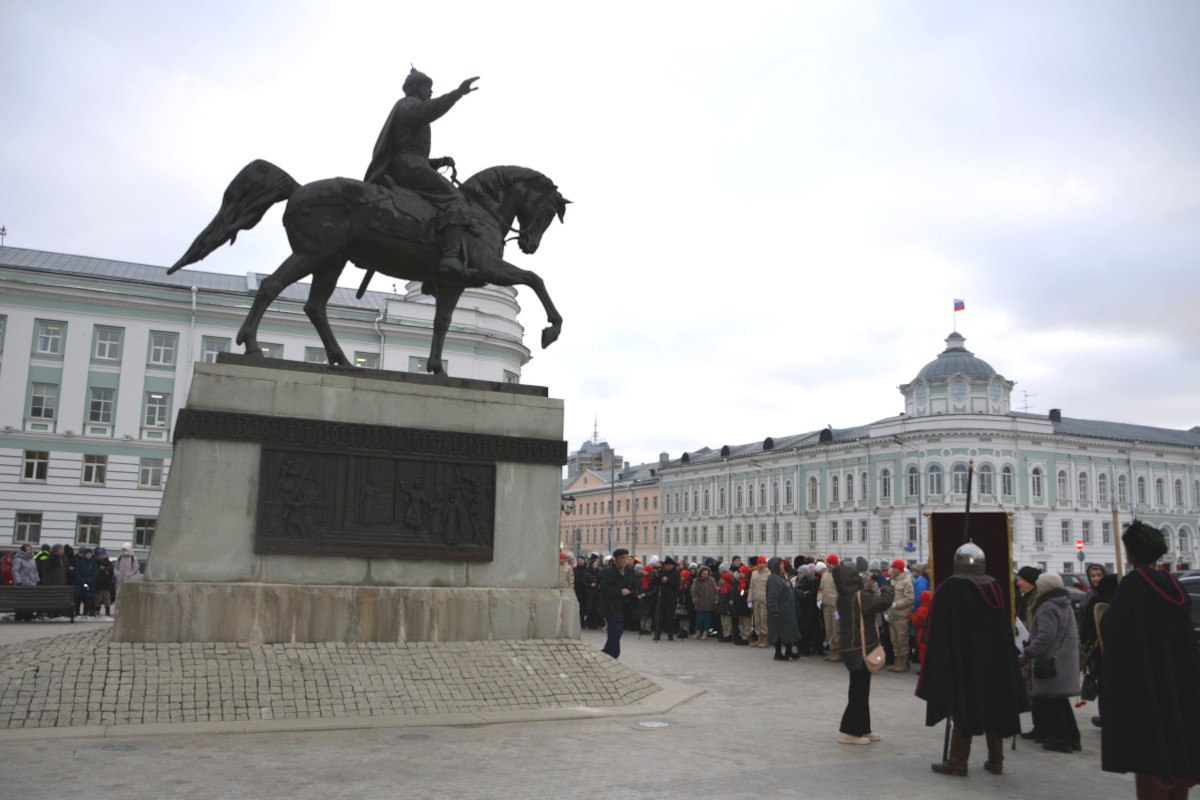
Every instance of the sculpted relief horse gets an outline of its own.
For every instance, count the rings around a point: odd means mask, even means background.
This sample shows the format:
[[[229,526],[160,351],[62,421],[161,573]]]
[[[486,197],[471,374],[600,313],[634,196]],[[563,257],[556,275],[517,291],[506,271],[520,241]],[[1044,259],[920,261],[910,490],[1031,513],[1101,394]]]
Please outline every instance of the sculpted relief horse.
[[[537,273],[511,265],[502,258],[505,239],[515,220],[519,226],[517,242],[523,253],[534,254],[555,215],[562,222],[568,202],[546,176],[525,167],[495,166],[468,178],[460,187],[475,216],[473,230],[466,240],[468,273],[450,276],[438,270],[440,253],[434,228],[435,209],[410,191],[393,192],[381,186],[345,178],[325,179],[302,185],[277,166],[258,159],[242,169],[227,188],[217,215],[168,273],[200,260],[227,242],[233,244],[239,231],[252,229],[274,203],[288,201],[282,220],[293,252],[258,288],[251,308],[236,338],[249,355],[262,355],[256,334],[263,314],[282,290],[309,275],[313,276],[305,311],[325,346],[330,364],[352,365],[335,339],[326,315],[326,305],[347,262],[400,279],[422,281],[422,291],[436,298],[433,338],[426,370],[445,375],[441,356],[452,313],[464,289],[493,284],[503,286],[527,285],[537,294],[550,322],[541,335],[543,349],[560,336],[562,320]]]

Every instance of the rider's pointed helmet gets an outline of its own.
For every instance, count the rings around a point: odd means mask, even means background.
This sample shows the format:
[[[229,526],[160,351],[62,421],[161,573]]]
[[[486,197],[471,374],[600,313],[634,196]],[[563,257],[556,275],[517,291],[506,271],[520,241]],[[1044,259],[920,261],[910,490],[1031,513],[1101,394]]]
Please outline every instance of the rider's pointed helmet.
[[[972,542],[968,542],[956,550],[953,561],[954,565],[954,574],[959,575],[963,574],[970,575],[984,575],[986,571],[985,555],[983,550],[977,545]]]
[[[406,94],[417,85],[422,84],[432,85],[432,79],[412,66],[409,74],[406,78],[403,84],[403,90]]]

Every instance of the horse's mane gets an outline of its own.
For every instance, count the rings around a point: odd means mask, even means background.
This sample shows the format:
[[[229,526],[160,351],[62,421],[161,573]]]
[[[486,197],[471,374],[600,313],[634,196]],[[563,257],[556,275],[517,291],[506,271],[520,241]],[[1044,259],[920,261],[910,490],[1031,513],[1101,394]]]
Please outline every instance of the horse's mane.
[[[536,181],[543,182],[555,189],[555,184],[545,175],[535,170],[518,166],[495,166],[483,170],[473,175],[460,185],[460,191],[472,201],[478,203],[495,202],[502,191],[515,183],[523,181]]]

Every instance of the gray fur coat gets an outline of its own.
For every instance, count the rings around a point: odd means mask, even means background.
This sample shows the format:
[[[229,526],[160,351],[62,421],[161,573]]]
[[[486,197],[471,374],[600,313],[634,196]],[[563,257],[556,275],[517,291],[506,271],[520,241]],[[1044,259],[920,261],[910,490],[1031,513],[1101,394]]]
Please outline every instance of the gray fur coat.
[[[1053,659],[1056,664],[1056,675],[1052,678],[1032,678],[1032,693],[1034,697],[1072,697],[1080,694],[1080,661],[1079,638],[1075,616],[1065,589],[1054,589],[1038,597],[1032,616],[1029,639],[1023,652],[1031,672],[1034,663]]]

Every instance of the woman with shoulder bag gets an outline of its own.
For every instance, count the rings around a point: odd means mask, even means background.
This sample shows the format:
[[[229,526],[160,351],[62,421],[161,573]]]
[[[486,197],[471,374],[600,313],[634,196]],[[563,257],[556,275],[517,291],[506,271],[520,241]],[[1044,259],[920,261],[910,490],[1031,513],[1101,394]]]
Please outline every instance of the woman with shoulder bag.
[[[856,564],[841,563],[834,570],[833,577],[838,593],[837,607],[841,656],[849,673],[848,701],[840,724],[838,742],[845,744],[868,744],[881,738],[872,731],[869,704],[871,673],[863,656],[879,646],[879,634],[878,615],[891,606],[894,598],[894,590],[892,586],[876,587],[872,578],[865,581]]]
[[[1043,749],[1067,753],[1081,749],[1079,731],[1069,698],[1080,694],[1079,653],[1079,637],[1074,613],[1060,575],[1047,571],[1039,576],[1036,583],[1038,594],[1030,626],[1030,636],[1022,655],[1032,675],[1033,699],[1038,726],[1045,737]]]

